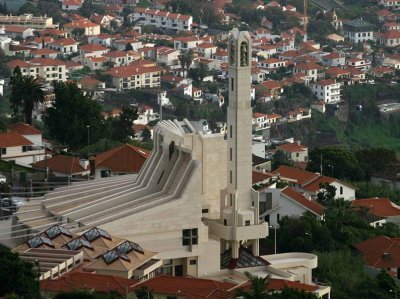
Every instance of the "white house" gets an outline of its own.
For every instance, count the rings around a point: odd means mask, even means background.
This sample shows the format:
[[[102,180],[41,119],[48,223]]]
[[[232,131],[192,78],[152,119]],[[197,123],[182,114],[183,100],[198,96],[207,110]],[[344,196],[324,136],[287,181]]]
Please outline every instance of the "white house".
[[[304,213],[309,212],[319,219],[323,219],[325,211],[324,207],[310,198],[310,197],[299,192],[290,187],[285,187],[283,190],[268,188],[262,191],[260,195],[260,211],[264,221],[268,221],[269,225],[279,227],[279,222],[284,216],[300,218]]]
[[[345,183],[334,178],[329,177],[295,168],[287,166],[281,166],[277,169],[273,173],[280,176],[280,180],[288,182],[289,186],[290,186],[297,190],[308,194],[314,198],[322,189],[320,185],[323,184],[328,184],[335,187],[336,191],[335,198],[343,198],[346,200],[355,200],[355,188]]]
[[[149,26],[154,26],[158,28],[168,29],[178,31],[190,31],[192,28],[193,19],[192,16],[175,13],[171,13],[167,11],[163,11],[146,8],[137,7],[134,13],[130,15],[131,22],[139,22],[139,24]]]
[[[277,149],[283,152],[290,161],[297,162],[307,162],[308,160],[308,147],[300,144],[298,143],[288,143],[276,146],[276,150]]]
[[[337,102],[341,100],[341,87],[340,83],[335,80],[328,79],[326,80],[321,80],[313,83],[312,86],[312,90],[314,94],[318,99],[323,101],[326,103],[333,103]]]
[[[354,43],[358,43],[363,42],[370,40],[374,40],[374,29],[373,25],[369,23],[364,21],[360,18],[361,19],[350,20],[344,21],[343,24],[343,31],[345,39],[346,39]]]
[[[72,38],[63,38],[61,39],[57,39],[47,43],[47,47],[51,49],[55,50],[59,52],[64,56],[73,54],[74,53],[78,52],[78,45],[79,43]]]
[[[268,115],[263,113],[261,113],[257,112],[253,114],[252,123],[254,132],[255,131],[263,130],[269,128],[270,128],[270,124],[268,121]]]
[[[217,51],[218,47],[211,43],[206,42],[199,44],[197,47],[197,51],[202,54],[205,58],[211,59],[214,53],[215,54]]]
[[[111,47],[111,45],[113,38],[112,36],[108,34],[103,33],[98,35],[88,37],[88,42],[91,43],[98,44],[107,47]]]
[[[78,11],[81,7],[83,3],[83,1],[81,0],[63,0],[62,3],[62,10],[69,11]]]

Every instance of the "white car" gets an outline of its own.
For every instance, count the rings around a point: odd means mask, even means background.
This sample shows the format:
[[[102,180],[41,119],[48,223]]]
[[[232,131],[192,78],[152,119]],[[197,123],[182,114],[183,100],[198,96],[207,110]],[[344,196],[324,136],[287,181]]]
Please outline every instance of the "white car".
[[[0,175],[0,184],[5,184],[6,182],[6,177],[2,175]]]

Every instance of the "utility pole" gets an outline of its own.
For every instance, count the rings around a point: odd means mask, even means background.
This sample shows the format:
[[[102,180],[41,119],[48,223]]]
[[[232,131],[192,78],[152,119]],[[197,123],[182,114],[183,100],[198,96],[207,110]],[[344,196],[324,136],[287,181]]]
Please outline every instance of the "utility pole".
[[[303,26],[303,30],[307,33],[308,16],[307,12],[308,8],[308,0],[303,0],[303,9],[304,19]]]
[[[320,158],[320,174],[322,177],[323,173],[323,156],[321,153]]]

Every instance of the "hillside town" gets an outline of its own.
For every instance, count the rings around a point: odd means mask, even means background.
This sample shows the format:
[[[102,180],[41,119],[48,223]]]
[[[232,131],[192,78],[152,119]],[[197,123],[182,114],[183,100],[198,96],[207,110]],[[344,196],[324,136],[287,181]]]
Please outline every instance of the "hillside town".
[[[2,264],[0,298],[165,298],[169,299],[234,298],[360,298],[383,299],[396,298],[400,289],[400,183],[400,2],[392,0],[314,0],[187,0],[40,0],[11,8],[0,1],[0,258]]]

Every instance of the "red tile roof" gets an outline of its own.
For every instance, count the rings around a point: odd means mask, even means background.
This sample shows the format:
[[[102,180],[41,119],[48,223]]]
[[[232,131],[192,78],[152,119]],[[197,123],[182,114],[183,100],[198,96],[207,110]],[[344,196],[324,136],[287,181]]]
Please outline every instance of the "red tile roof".
[[[88,43],[88,44],[81,46],[80,45],[80,50],[87,52],[101,51],[105,51],[109,49],[105,47],[98,44],[92,43]]]
[[[336,179],[324,176],[319,176],[318,178],[305,186],[303,186],[303,189],[312,192],[316,192],[322,189],[319,185],[328,183],[329,184],[335,181],[336,181]]]
[[[387,198],[380,198],[374,197],[376,198],[370,198],[360,199],[352,201],[352,206],[355,207],[366,207],[369,209],[369,213],[380,217],[399,216],[400,214],[400,207],[393,203]]]
[[[96,156],[96,167],[106,168],[111,170],[112,172],[129,173],[135,173],[139,172],[150,153],[149,151],[140,148],[132,145],[125,144],[100,154]]]
[[[52,280],[44,280],[40,282],[40,289],[44,291],[51,292],[57,292],[55,293],[73,291],[81,289],[88,289],[103,293],[118,292],[120,295],[125,296],[127,291],[132,289],[133,285],[137,284],[139,282],[136,280],[128,279],[116,276],[104,275],[90,273],[78,271],[73,271],[66,274],[59,278]]]
[[[355,244],[354,247],[362,253],[363,257],[364,263],[372,267],[377,268],[396,268],[400,267],[400,242],[399,238],[389,238],[385,236],[377,236],[377,237]]]
[[[7,126],[8,131],[22,135],[36,135],[41,134],[41,131],[38,130],[32,126],[28,124],[22,123],[18,123],[14,124],[11,124]]]
[[[285,143],[287,144],[278,145],[276,148],[286,152],[301,152],[306,150],[309,148],[306,146],[299,145],[296,143]]]
[[[153,290],[153,293],[167,295],[171,295],[175,296],[179,291],[179,296],[190,299],[218,298],[218,297],[212,297],[216,290],[222,290],[226,292],[232,288],[236,285],[231,283],[226,282],[222,282],[206,279],[199,279],[188,277],[181,277],[173,276],[161,275],[145,281],[135,286],[134,289],[138,289],[143,286],[145,286]],[[227,292],[224,297],[219,297],[221,298],[229,298],[230,296]]]
[[[287,166],[280,166],[280,167],[272,173],[277,174],[278,172],[281,178],[291,179],[297,181],[298,184],[302,185],[306,183],[310,182],[318,178],[320,174],[317,174],[310,172]]]
[[[252,183],[253,185],[264,181],[267,180],[268,180],[274,176],[272,173],[266,172],[252,171]]]
[[[19,146],[24,146],[33,145],[33,143],[21,135],[13,132],[0,132],[0,148],[14,147]]]
[[[48,166],[49,171],[53,171],[62,173],[67,174],[77,174],[83,172],[84,172],[89,169],[85,169],[80,165],[79,160],[79,158],[70,156],[60,155],[58,155],[51,158],[37,162],[33,164],[33,168],[44,169]]]
[[[281,192],[284,196],[296,202],[311,212],[320,216],[324,215],[325,209],[324,207],[313,200],[310,200],[300,193],[289,187],[285,187]]]

